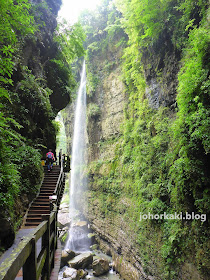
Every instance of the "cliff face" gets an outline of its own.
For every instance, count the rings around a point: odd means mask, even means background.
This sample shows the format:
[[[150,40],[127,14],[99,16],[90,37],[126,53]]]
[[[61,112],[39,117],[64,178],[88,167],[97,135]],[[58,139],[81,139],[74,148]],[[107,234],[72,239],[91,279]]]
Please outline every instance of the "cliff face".
[[[160,34],[158,39],[147,48],[142,47],[140,52],[137,43],[125,49],[127,37],[117,23],[120,16],[117,11],[108,11],[113,17],[106,22],[106,5],[95,17],[90,15],[88,22],[83,22],[88,34],[87,43],[88,48],[87,63],[87,78],[88,100],[87,108],[88,120],[88,162],[89,190],[83,199],[84,213],[97,235],[98,242],[106,252],[112,254],[116,269],[120,272],[124,279],[208,279],[208,267],[203,260],[208,258],[199,236],[205,239],[207,224],[198,223],[196,227],[201,229],[199,235],[193,230],[194,222],[147,220],[140,219],[141,214],[173,213],[181,211],[206,211],[193,204],[196,199],[193,193],[197,180],[193,181],[197,173],[191,170],[193,177],[187,176],[189,169],[185,164],[181,154],[182,145],[174,134],[177,128],[176,118],[178,75],[182,64],[180,60],[182,51],[173,44],[172,34],[164,29]],[[204,163],[201,168],[205,174],[205,182],[200,185],[206,185],[207,179]],[[117,29],[114,34],[108,32],[114,25]],[[202,269],[199,268],[198,259],[202,262]],[[201,258],[199,251],[203,254]],[[196,258],[194,262],[192,255]]]
[[[100,51],[91,53],[91,58],[87,63],[88,74],[87,81],[90,74],[97,75],[97,85],[94,92],[89,92],[87,108],[88,116],[88,125],[87,129],[88,139],[88,157],[89,191],[84,202],[85,207],[84,214],[90,222],[92,228],[97,234],[97,240],[102,250],[108,254],[112,254],[115,269],[118,271],[123,279],[131,280],[142,279],[159,279],[156,274],[158,270],[158,263],[162,261],[157,252],[161,249],[161,233],[153,231],[147,233],[154,251],[150,247],[148,254],[151,258],[149,270],[142,260],[140,250],[138,232],[136,230],[139,218],[138,213],[139,212],[137,200],[130,199],[123,187],[124,183],[120,177],[116,178],[114,174],[120,156],[122,143],[124,142],[123,135],[126,115],[129,114],[129,96],[126,92],[125,85],[122,79],[122,65],[119,60],[122,55],[122,47],[113,51],[113,47],[109,47],[105,53]],[[163,83],[159,81],[156,72],[147,69],[148,65],[153,61],[153,57],[149,56],[145,53],[142,59],[145,64],[144,72],[147,81],[145,93],[151,107],[157,109],[162,105],[172,105],[175,101],[175,91],[169,95],[170,88],[174,86],[169,83],[163,87]],[[162,66],[161,70],[164,72],[171,68],[175,69],[178,62],[175,58],[173,54],[167,56],[168,61],[166,67]],[[98,106],[97,114],[91,113],[92,103]],[[178,68],[169,75],[176,77]],[[106,66],[113,63],[113,56],[115,63],[110,69]],[[172,82],[177,85],[176,78]],[[118,169],[124,169],[123,164]]]
[[[161,106],[167,106],[174,110],[175,104],[178,84],[177,75],[180,67],[179,63],[180,59],[180,51],[176,49],[173,45],[171,41],[170,35],[165,31],[159,38],[155,45],[150,49],[143,52],[142,58],[142,62],[144,66],[144,72],[146,83],[146,88],[145,93],[151,107],[157,109]]]
[[[21,224],[23,215],[29,204],[36,195],[39,189],[43,174],[43,169],[41,165],[41,156],[44,156],[47,148],[55,149],[56,143],[56,130],[53,122],[57,112],[68,104],[70,98],[69,94],[65,88],[69,85],[69,75],[56,64],[52,60],[57,58],[59,51],[58,44],[54,42],[53,36],[57,25],[56,17],[61,4],[61,0],[48,0],[47,4],[42,1],[34,0],[22,7],[22,3],[17,3],[2,1],[2,7],[1,15],[4,20],[8,20],[9,24],[2,27],[7,28],[8,38],[6,37],[0,42],[2,52],[2,46],[9,44],[9,32],[16,32],[14,41],[10,42],[14,50],[10,55],[13,65],[11,80],[4,88],[8,91],[9,101],[4,96],[0,103],[7,129],[1,123],[0,158],[1,163],[0,170],[1,181],[0,186],[0,247],[10,247],[15,237],[15,232]],[[22,20],[22,29],[18,30],[19,27],[15,20]],[[28,17],[32,15],[31,26],[27,26],[28,22]],[[15,9],[13,5],[18,5],[13,16],[14,9]],[[1,52],[2,57],[7,61],[5,55]],[[20,13],[21,9],[25,12],[24,16]],[[1,76],[1,88],[3,80]],[[6,137],[7,130],[9,134]]]
[[[40,26],[34,35],[26,37],[21,52],[20,58],[17,62],[16,69],[13,73],[12,79],[15,81],[12,91],[16,91],[19,95],[19,99],[13,107],[14,115],[17,120],[23,127],[21,134],[30,139],[36,142],[42,142],[42,144],[55,150],[55,130],[52,121],[54,119],[57,112],[68,104],[70,100],[69,94],[62,90],[68,83],[67,73],[61,72],[59,68],[52,60],[55,59],[58,53],[58,45],[54,42],[53,38],[57,23],[56,17],[62,1],[47,1],[48,7],[44,6],[43,1],[31,1],[35,11],[34,16],[37,26]],[[26,118],[30,121],[28,122],[20,112],[21,111],[25,110]],[[40,94],[36,94],[39,90]]]

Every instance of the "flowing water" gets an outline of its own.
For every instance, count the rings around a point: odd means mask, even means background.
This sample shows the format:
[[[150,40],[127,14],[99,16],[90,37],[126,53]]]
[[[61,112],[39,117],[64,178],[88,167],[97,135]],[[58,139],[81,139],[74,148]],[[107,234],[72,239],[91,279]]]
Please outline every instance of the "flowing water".
[[[71,169],[70,192],[70,205],[69,214],[72,221],[73,222],[78,220],[78,211],[81,210],[81,198],[85,190],[87,190],[87,179],[84,171],[86,164],[86,141],[85,137],[86,131],[86,80],[85,61],[82,68],[80,86],[78,91],[76,104],[74,125],[74,129],[72,146]],[[81,251],[88,250],[90,245],[90,241],[87,236],[86,230],[85,228],[75,227],[73,223],[69,230],[69,238],[67,242],[65,247],[75,251]]]
[[[78,209],[77,201],[80,194],[81,196],[81,192],[87,189],[87,181],[86,177],[84,173],[84,169],[86,164],[85,154],[86,146],[85,136],[86,128],[86,78],[85,63],[83,63],[80,86],[78,92],[76,106],[75,115],[74,128],[72,148],[71,172],[70,191],[70,210]],[[74,216],[74,211],[72,211],[72,215]],[[71,210],[70,213],[71,216]]]
[[[80,219],[80,212],[82,205],[82,201],[83,193],[87,188],[87,178],[85,174],[86,160],[86,95],[86,80],[85,63],[84,61],[81,76],[80,86],[78,91],[76,104],[75,115],[74,128],[72,148],[71,169],[70,192],[70,206],[69,210],[71,221],[71,226],[69,230],[69,237],[67,243],[66,241],[65,249],[70,249],[78,253],[86,251],[90,251],[91,239],[87,237],[90,232],[86,222]],[[120,279],[118,275],[112,270],[111,270],[106,274],[102,276],[98,277],[93,276],[92,270],[89,270],[88,272],[90,279],[105,280],[116,280]],[[59,279],[63,279],[61,275]],[[62,270],[61,273],[62,276]]]

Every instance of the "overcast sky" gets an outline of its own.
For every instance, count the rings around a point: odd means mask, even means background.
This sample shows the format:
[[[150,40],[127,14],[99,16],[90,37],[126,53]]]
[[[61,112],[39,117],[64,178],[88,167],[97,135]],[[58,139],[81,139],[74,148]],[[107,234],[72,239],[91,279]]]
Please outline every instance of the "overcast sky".
[[[83,9],[89,9],[93,10],[96,6],[98,4],[102,1],[99,0],[62,0],[62,4],[63,2],[61,9],[58,14],[59,17],[63,17],[64,18],[72,23],[75,23],[77,20],[80,13]]]

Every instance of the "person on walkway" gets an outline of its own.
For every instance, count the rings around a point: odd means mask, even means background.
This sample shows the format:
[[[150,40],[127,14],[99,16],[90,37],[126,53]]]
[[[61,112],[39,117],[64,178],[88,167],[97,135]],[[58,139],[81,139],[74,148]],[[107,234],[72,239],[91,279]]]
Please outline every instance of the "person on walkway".
[[[46,161],[48,169],[48,171],[49,173],[51,169],[52,171],[53,165],[53,163],[55,160],[54,154],[53,154],[51,149],[49,149],[48,153],[46,155]]]

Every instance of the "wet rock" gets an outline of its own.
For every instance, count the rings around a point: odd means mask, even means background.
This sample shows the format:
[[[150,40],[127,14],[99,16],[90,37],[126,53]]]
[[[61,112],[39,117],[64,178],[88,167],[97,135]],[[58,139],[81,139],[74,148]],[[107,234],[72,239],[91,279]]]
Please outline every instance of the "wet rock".
[[[93,256],[92,254],[88,252],[89,253],[83,253],[73,258],[72,260],[68,261],[68,265],[73,268],[80,269],[78,268],[83,268],[83,269],[88,267],[91,263],[92,265],[93,260]]]
[[[59,238],[63,246],[65,244],[68,239],[69,235],[69,227],[66,227],[62,228],[58,227],[59,234]]]
[[[75,223],[74,226],[81,227],[87,227],[88,225],[87,221],[79,221]]]
[[[61,228],[65,227],[70,225],[71,221],[70,216],[69,218],[69,213],[63,213],[59,212],[58,215],[58,226]]]
[[[91,241],[91,245],[92,244],[94,244],[93,246],[95,245],[96,247],[97,245],[93,243],[97,242],[96,241],[95,239],[96,235],[95,233],[88,233],[88,237]]]
[[[99,256],[95,255],[93,257],[93,263],[95,260],[99,260],[101,258]]]
[[[63,266],[67,265],[68,261],[74,258],[75,256],[75,252],[71,250],[67,249],[68,250],[64,250],[62,251],[61,262],[61,267],[63,267]]]
[[[82,269],[80,269],[78,270],[78,274],[80,278],[80,279],[84,279],[88,274],[88,272]]]
[[[94,260],[93,264],[92,265],[93,269],[93,273],[95,276],[99,276],[109,271],[109,262],[107,260],[100,258],[102,259],[98,259]]]
[[[9,248],[13,243],[15,238],[14,226],[10,218],[4,217],[0,217],[0,245],[4,247],[5,247],[5,249]]]
[[[78,274],[78,271],[76,269],[67,267],[64,272],[63,274],[63,278],[68,278],[68,280],[79,280],[80,278]]]
[[[93,250],[97,250],[98,248],[98,244],[92,244],[94,245],[90,246],[90,249]]]

